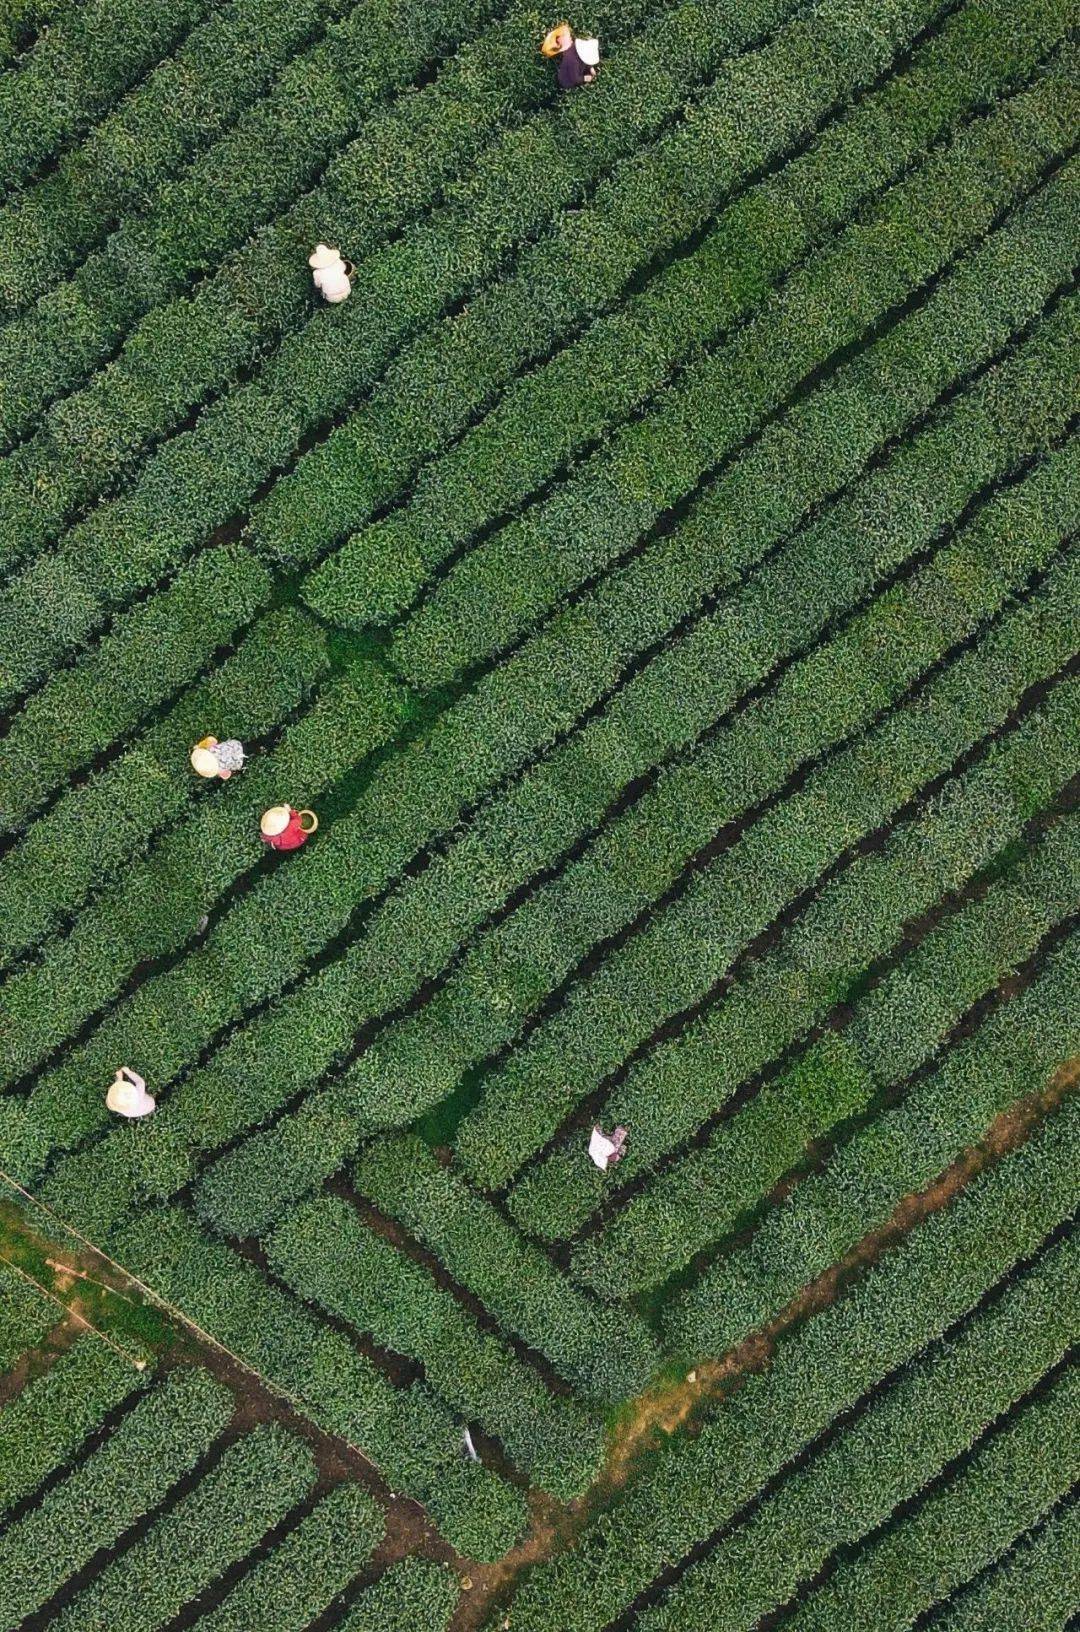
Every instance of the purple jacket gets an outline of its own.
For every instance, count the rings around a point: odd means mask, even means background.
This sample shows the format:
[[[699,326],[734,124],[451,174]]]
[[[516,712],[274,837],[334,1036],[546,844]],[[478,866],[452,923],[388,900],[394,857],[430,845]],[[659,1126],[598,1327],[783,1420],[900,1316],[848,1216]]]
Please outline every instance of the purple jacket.
[[[558,81],[561,88],[565,89],[574,88],[585,83],[592,70],[591,66],[585,63],[578,53],[577,46],[574,44],[561,54],[558,64]]]

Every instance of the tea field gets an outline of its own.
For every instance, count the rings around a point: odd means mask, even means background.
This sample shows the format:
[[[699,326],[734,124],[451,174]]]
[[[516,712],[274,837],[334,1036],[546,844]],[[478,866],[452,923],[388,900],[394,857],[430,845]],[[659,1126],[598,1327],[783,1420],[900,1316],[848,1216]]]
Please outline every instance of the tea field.
[[[595,0],[573,26],[602,40],[597,81],[563,93],[539,45],[556,15],[498,0],[4,0],[0,42],[0,1632],[1062,1632],[1080,1625],[1080,627],[1080,8],[1071,0]],[[259,819],[282,802],[319,823],[291,852],[264,842]],[[317,242],[342,249],[352,292],[325,302],[307,264]],[[204,780],[188,758],[207,735],[244,744],[239,773]],[[130,1121],[105,1105],[119,1067],[142,1075],[157,1109]],[[627,1131],[618,1165],[589,1160],[592,1129]]]

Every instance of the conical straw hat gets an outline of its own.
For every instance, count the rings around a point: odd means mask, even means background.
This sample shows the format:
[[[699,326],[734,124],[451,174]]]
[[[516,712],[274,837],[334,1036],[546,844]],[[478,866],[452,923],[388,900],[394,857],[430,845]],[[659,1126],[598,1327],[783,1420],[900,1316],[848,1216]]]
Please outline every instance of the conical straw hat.
[[[282,833],[288,825],[291,817],[291,811],[289,805],[278,805],[270,808],[264,812],[260,824],[261,832],[268,837],[273,837]]]

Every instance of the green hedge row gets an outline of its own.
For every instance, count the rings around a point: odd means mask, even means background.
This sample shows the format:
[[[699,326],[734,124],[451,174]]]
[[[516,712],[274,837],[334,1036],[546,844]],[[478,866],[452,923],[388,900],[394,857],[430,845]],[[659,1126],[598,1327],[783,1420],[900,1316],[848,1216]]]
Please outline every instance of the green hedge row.
[[[7,66],[32,46],[34,38],[43,26],[68,9],[66,0],[6,0],[0,19],[0,64]]]
[[[312,295],[304,245],[280,249],[278,266],[264,253],[258,272],[263,283],[273,274],[282,289],[267,301],[252,302],[252,266],[239,278],[214,279],[192,295],[151,311],[114,361],[82,391],[55,405],[41,434],[0,465],[0,518],[23,552],[54,537],[68,518],[133,465],[150,443],[159,440],[273,343],[278,345],[257,379],[221,400],[195,432],[194,442],[229,448],[232,464],[206,493],[190,493],[187,503],[202,509],[204,532],[236,513],[271,472],[296,456],[302,439],[371,386],[402,342],[492,275],[515,244],[545,227],[549,215],[582,194],[609,162],[651,135],[697,78],[708,75],[722,51],[724,29],[710,29],[696,6],[682,11],[682,49],[656,73],[663,48],[679,44],[680,32],[666,17],[632,47],[622,75],[617,51],[607,63],[604,95],[586,99],[593,120],[567,117],[565,99],[555,117],[540,116],[520,130],[511,130],[434,214],[411,224],[392,242],[360,261],[360,237],[343,221],[345,198],[336,194],[345,245],[358,264],[349,305],[311,315]],[[151,470],[180,456],[193,439],[185,434],[178,448],[155,455]],[[791,8],[792,0],[755,0],[755,9],[772,15]],[[706,0],[726,21],[731,0]],[[440,9],[462,11],[467,0],[444,0]],[[650,76],[640,70],[648,47],[654,48]],[[581,123],[601,126],[586,145]],[[490,0],[468,0],[472,10],[492,10]],[[268,442],[266,417],[274,413],[277,433]],[[228,490],[233,495],[223,513],[212,511]],[[364,199],[352,198],[353,212],[367,214]],[[535,39],[521,46],[533,57]],[[632,79],[638,95],[626,95]]]
[[[197,309],[211,315],[217,300],[245,333],[258,313],[271,334],[310,308],[311,282],[305,259],[313,242],[346,223],[335,218],[336,178],[368,144],[368,129],[381,134],[391,122],[406,140],[415,118],[383,103],[389,92],[407,90],[410,81],[459,41],[479,33],[496,8],[489,0],[436,0],[403,30],[400,13],[385,0],[364,0],[320,42],[287,65],[272,88],[225,135],[159,189],[151,210],[124,218],[104,247],[0,334],[0,375],[7,382],[0,419],[4,441],[26,430],[52,398],[69,393],[118,349],[128,328],[157,307],[167,306],[176,315],[193,308],[182,292],[195,278],[216,273],[197,297]],[[221,261],[280,211],[261,249],[258,242],[245,246],[221,275]],[[402,104],[452,106],[453,98],[430,86],[419,97],[403,96]],[[247,284],[247,316],[235,297]],[[227,325],[218,337],[223,348],[230,338]],[[508,111],[501,97],[496,112]]]
[[[358,1485],[345,1483],[334,1488],[294,1529],[248,1572],[222,1602],[193,1623],[199,1632],[303,1632],[317,1616],[321,1615],[369,1561],[385,1532],[385,1515],[382,1508]]]
[[[68,935],[50,941],[33,963],[15,973],[0,989],[5,1038],[0,1049],[5,1080],[16,1080],[114,998],[141,963],[176,952],[197,932],[199,922],[246,872],[262,864],[272,875],[275,863],[260,839],[258,822],[262,809],[285,800],[301,809],[318,803],[318,796],[391,738],[401,721],[402,696],[376,665],[366,664],[328,683],[309,710],[266,757],[252,760],[227,788],[208,789],[188,821],[169,829],[147,855],[83,910]],[[84,1132],[103,1121],[96,1088],[84,1077],[80,1090],[54,1093],[50,1075],[36,1089],[32,1107],[53,1137],[72,1122]],[[123,1010],[104,1020],[100,1046],[105,1055],[138,1064],[149,1080],[156,1077],[152,1040],[144,1034],[117,1050],[116,1031],[124,1032]],[[213,932],[205,948],[191,954],[196,969],[213,968],[211,979],[219,1003],[242,1002]],[[184,1001],[175,1012],[190,1036],[193,1016]],[[162,977],[165,987],[195,979],[186,972]],[[138,1007],[146,1001],[140,990],[126,1005]]]
[[[460,1422],[421,1383],[398,1389],[350,1343],[283,1291],[268,1284],[265,1274],[227,1247],[208,1238],[190,1216],[178,1210],[147,1210],[110,1243],[121,1261],[277,1387],[303,1402],[304,1415],[358,1447],[394,1488],[424,1503],[447,1540],[466,1555],[493,1561],[509,1548],[525,1526],[523,1495],[492,1471],[467,1461],[462,1450]]]
[[[915,1510],[852,1559],[844,1561],[829,1582],[798,1607],[784,1624],[797,1632],[904,1632],[943,1598],[991,1563],[1080,1479],[1080,1437],[1076,1432],[1080,1403],[1080,1369],[1073,1366],[979,1447],[971,1462],[926,1497]]]
[[[916,576],[889,591],[845,629],[786,672],[771,690],[661,777],[554,880],[536,889],[515,913],[471,948],[443,988],[416,1014],[397,1023],[362,1053],[342,1084],[353,1112],[366,1127],[404,1125],[454,1091],[466,1071],[497,1054],[584,960],[655,904],[719,831],[779,792],[801,767],[848,743],[793,794],[766,811],[733,846],[690,876],[676,899],[575,984],[517,1054],[495,1072],[495,1095],[559,1097],[564,1107],[615,1068],[658,1026],[705,995],[746,945],[845,852],[882,824],[1001,718],[986,713],[984,688],[967,674],[982,654],[945,675],[862,738],[880,712],[893,708],[925,672],[971,635],[1052,556],[1062,535],[1080,521],[1080,439],[1069,480],[1052,466],[984,512]],[[1061,660],[1056,641],[1041,657],[1044,675]],[[1031,533],[1013,540],[1019,518]],[[1080,584],[1080,554],[1069,582]]]
[[[304,459],[252,513],[251,536],[258,547],[287,562],[309,561],[395,496],[425,458],[441,452],[508,381],[507,393],[491,417],[420,478],[422,539],[415,508],[352,543],[311,584],[316,596],[328,582],[357,618],[372,619],[406,603],[431,564],[499,508],[520,500],[557,465],[659,385],[686,351],[759,295],[762,287],[847,211],[934,131],[947,126],[974,92],[967,68],[982,85],[1008,79],[1016,43],[1003,48],[992,14],[975,50],[968,48],[955,92],[917,78],[893,82],[806,160],[794,162],[768,190],[760,188],[726,215],[724,230],[653,281],[643,294],[529,375],[513,376],[618,296],[636,265],[676,248],[688,230],[720,208],[734,183],[782,155],[807,134],[845,87],[866,84],[864,33],[833,35],[830,7],[786,31],[761,56],[734,63],[721,78],[727,114],[699,153],[698,116],[661,146],[655,161],[640,162],[589,200],[587,254],[585,224],[573,215],[562,218],[552,239],[525,253],[512,274],[479,296],[452,322],[422,336],[395,361],[367,404]],[[834,190],[810,203],[809,192],[827,146],[833,166],[854,146],[860,149],[858,180],[847,187],[830,168]],[[886,113],[902,86],[908,113],[902,137],[891,131]],[[695,144],[693,199],[677,156]],[[802,215],[784,203],[797,172]],[[656,207],[675,192],[681,209]],[[866,146],[875,148],[876,170],[867,161]]]
[[[665,1329],[679,1352],[719,1354],[774,1315],[807,1283],[833,1264],[870,1231],[884,1224],[906,1194],[921,1190],[981,1139],[994,1119],[1024,1097],[1045,1087],[1056,1067],[1080,1051],[1080,933],[1074,932],[1061,949],[1052,954],[1031,986],[991,1014],[970,1039],[949,1050],[938,1070],[912,1088],[899,1106],[879,1113],[836,1150],[822,1171],[804,1178],[781,1205],[771,1209],[749,1243],[713,1263],[667,1311]]]
[[[660,1175],[575,1254],[574,1272],[589,1285],[614,1297],[631,1297],[668,1279],[723,1236],[803,1157],[806,1147],[846,1119],[864,1112],[877,1095],[929,1061],[966,1009],[1030,956],[1056,922],[1080,906],[1080,820],[1066,818],[1013,872],[936,929],[860,1002],[844,1031],[830,1030],[717,1130],[710,1142]],[[927,832],[920,834],[920,872],[912,877],[911,829],[894,848],[907,865],[891,883],[895,930],[936,899],[925,894],[935,859]],[[873,956],[873,937],[864,932],[865,917],[848,913],[841,921],[846,940],[852,921],[860,924],[858,956],[866,964]],[[550,1234],[564,1231],[557,1184],[543,1194],[550,1208]],[[530,1229],[535,1213],[518,1199],[532,1194],[527,1184],[513,1194],[511,1206],[517,1220]],[[1007,784],[990,821],[999,828],[1016,809]],[[879,880],[892,856],[888,853],[864,869]],[[955,868],[940,874],[940,894],[957,887]],[[971,830],[983,848],[985,820]],[[932,828],[937,811],[931,810],[923,821]],[[835,945],[836,922],[824,945]]]
[[[21,196],[7,201],[0,211],[0,305],[11,309],[36,300],[92,247],[126,211],[150,209],[157,189],[189,161],[193,153],[208,145],[262,93],[270,80],[327,22],[345,8],[349,0],[301,0],[284,11],[271,0],[236,0],[195,27],[181,45],[76,147],[61,156],[55,170]]]
[[[10,1369],[27,1349],[35,1347],[59,1321],[61,1313],[56,1304],[42,1294],[13,1268],[0,1261],[0,1374]]]
[[[527,832],[533,844],[545,799],[522,806],[527,819],[483,825],[450,855],[462,861],[464,872],[441,862],[387,905],[346,957],[225,1044],[221,1056],[183,1085],[136,1149],[118,1140],[63,1168],[55,1181],[58,1205],[93,1209],[92,1228],[103,1228],[133,1204],[137,1194],[164,1196],[189,1179],[198,1151],[210,1151],[265,1118],[291,1096],[316,1082],[365,1017],[408,995],[427,967],[436,971],[455,948],[462,910],[473,910],[494,877],[502,892],[501,873],[492,874],[489,836],[503,828],[510,841]],[[292,1183],[303,1189],[354,1149],[357,1130],[346,1102],[334,1095],[281,1124],[269,1138],[247,1148],[227,1164],[234,1176],[211,1181],[230,1228],[260,1229],[287,1200]],[[1060,640],[1070,624],[1058,614],[1061,593],[1010,625],[1013,640],[992,647],[1009,677],[1004,694],[993,697],[988,724],[1011,705],[1019,691],[1068,655]],[[32,1104],[54,1136],[65,1125],[87,1131],[102,1118],[98,1096],[89,1096],[86,1083],[94,1079],[85,1054],[41,1085]],[[365,824],[348,863],[337,860],[319,893],[324,902],[339,899],[338,875],[372,877],[370,841],[381,836]],[[109,1049],[137,1048],[144,1057],[149,1018],[141,1022],[137,1003],[132,1021],[104,1032],[108,1044],[94,1049],[104,1070]],[[396,825],[408,803],[373,799],[370,822]],[[189,995],[186,1011],[218,1001],[215,988],[194,987],[189,969],[180,977]],[[561,1120],[566,1093],[535,1090],[540,1115]],[[1051,520],[1047,489],[1036,481],[1032,536]],[[191,1058],[191,1038],[180,1035],[167,1039],[172,1060]],[[519,1107],[527,1139],[536,1131],[531,1099]],[[302,903],[313,900],[311,887],[297,893],[297,917],[308,934]],[[687,718],[687,687],[674,684],[681,720]],[[280,912],[271,936],[276,957],[282,953]],[[561,791],[557,806],[546,796],[546,808],[574,812]],[[431,927],[423,920],[417,942],[416,910],[432,915]],[[612,764],[622,780],[626,761],[616,754]],[[505,1139],[506,1119],[496,1116],[491,1123]],[[955,706],[954,691],[945,687],[942,704]],[[335,906],[329,928],[340,922],[340,906]],[[157,1002],[143,1014],[168,1012]],[[428,811],[423,797],[411,809]],[[395,763],[390,778],[400,783]]]
[[[62,669],[23,705],[0,744],[0,834],[22,827],[31,813],[67,778],[75,774],[211,664],[218,649],[226,646],[270,598],[273,586],[269,572],[249,551],[236,544],[206,551],[183,569],[167,588],[117,617],[107,636],[71,668]]]
[[[89,895],[113,883],[121,871],[143,856],[157,833],[187,814],[198,791],[188,763],[189,748],[210,730],[222,740],[236,736],[252,750],[301,706],[329,667],[326,635],[317,623],[296,608],[284,608],[259,618],[233,654],[187,691],[168,713],[99,771],[64,794],[48,812],[39,816],[16,847],[0,861],[0,963],[4,963],[57,928],[60,920],[77,911]]]
[[[474,1194],[459,1176],[441,1166],[430,1148],[413,1136],[369,1144],[362,1153],[354,1173],[357,1188],[385,1212],[401,1220],[407,1231],[432,1252],[455,1280],[474,1294],[505,1328],[545,1355],[559,1374],[590,1398],[618,1401],[645,1388],[660,1358],[651,1334],[633,1312],[605,1308],[580,1291],[543,1251],[524,1239],[486,1199]]]
[[[868,330],[988,231],[998,214],[1034,184],[1047,160],[1066,145],[1080,104],[1056,72],[1034,89],[960,132],[952,144],[891,189],[833,243],[813,254],[765,303],[759,315],[716,351],[693,363],[641,419],[627,425],[562,483],[556,493],[479,544],[434,589],[393,640],[392,656],[402,675],[420,687],[446,682],[508,643],[559,600],[628,549],[771,413],[836,351],[865,338]],[[1080,162],[1048,184],[1048,191],[1076,208]]]
[[[82,1442],[99,1427],[104,1418],[146,1380],[145,1375],[90,1333],[58,1356],[45,1374],[27,1384],[0,1413],[0,1515],[34,1491],[47,1476],[73,1458]]]
[[[232,1446],[192,1490],[158,1519],[147,1533],[110,1564],[51,1620],[58,1632],[96,1632],[105,1626],[120,1632],[153,1632],[169,1623],[185,1604],[244,1556],[304,1497],[316,1480],[314,1454],[305,1442],[274,1424],[259,1426]]]
[[[417,1557],[405,1559],[387,1571],[377,1583],[363,1592],[348,1615],[340,1624],[341,1632],[428,1632],[445,1632],[458,1602],[458,1579],[445,1566]]]
[[[301,1298],[314,1302],[387,1348],[420,1361],[428,1383],[447,1404],[501,1442],[518,1467],[561,1501],[573,1500],[596,1478],[604,1455],[601,1425],[576,1403],[554,1395],[503,1339],[478,1327],[475,1318],[421,1266],[363,1223],[355,1210],[339,1197],[318,1197],[286,1216],[266,1244],[271,1269]],[[205,1195],[201,1199],[202,1210],[215,1221]]]
[[[550,209],[580,199],[610,161],[685,106],[687,85],[727,48],[757,37],[793,7],[793,0],[755,0],[751,8],[718,0],[730,25],[703,26],[699,9],[690,4],[672,14],[671,25],[643,33],[627,52],[609,62],[600,95],[564,100],[554,121],[520,131],[521,163],[511,154],[477,170],[464,191],[450,203],[445,225],[419,224],[377,261],[378,283],[354,288],[354,298],[282,344],[262,376],[208,409],[193,432],[175,438],[155,454],[130,492],[97,510],[66,537],[60,550],[29,565],[11,589],[14,622],[32,624],[40,664],[72,642],[80,642],[106,613],[242,508],[272,473],[292,461],[303,436],[369,385],[409,330],[413,307],[427,320],[441,310],[443,297],[463,293],[496,269],[501,254],[520,236],[542,227]],[[41,619],[39,599],[46,592],[52,599],[52,618]],[[453,253],[446,237],[461,227]],[[710,135],[694,121],[703,144]],[[920,0],[891,0],[895,5],[918,4]],[[662,202],[670,212],[670,185]],[[73,596],[72,574],[82,588]]]
[[[737,1393],[724,1400],[695,1439],[675,1439],[611,1511],[599,1517],[561,1557],[535,1568],[517,1592],[513,1616],[514,1632],[602,1632],[669,1565],[711,1536],[842,1413],[961,1319],[1074,1209],[1075,1173],[1080,1154],[1080,1098],[1073,1096],[1016,1152],[974,1181],[955,1202],[928,1218],[827,1307],[780,1342],[765,1372],[748,1376]]]
[[[577,610],[445,716],[410,752],[379,772],[354,821],[340,822],[289,869],[288,878],[276,877],[263,914],[259,893],[243,905],[246,914],[258,906],[264,929],[241,928],[234,942],[246,964],[252,945],[274,944],[274,957],[258,963],[259,974],[277,980],[284,922],[313,951],[323,942],[319,932],[328,913],[331,934],[354,898],[352,887],[342,904],[342,879],[363,879],[374,889],[431,833],[453,823],[459,809],[565,725],[614,678],[635,647],[651,639],[653,605],[662,607],[661,630],[674,615],[680,561],[676,552],[664,594],[658,572],[649,583],[654,599],[643,600],[632,575],[598,598],[609,622],[598,630],[588,608]],[[968,337],[977,333],[985,344],[988,290],[974,274],[961,302],[941,296],[942,348],[952,367],[959,366]],[[883,371],[884,404],[909,400],[908,369],[932,390],[949,377],[945,363],[914,347],[895,377]],[[1023,290],[1022,301],[1043,294],[1029,262],[1013,261],[1014,236],[1026,242],[1018,225],[1004,248],[1006,267],[989,255],[972,272],[992,275],[994,288]],[[626,726],[612,748],[613,789],[622,785],[626,745],[642,735],[633,704],[652,682],[641,678],[625,699]],[[218,972],[196,986],[190,961],[183,972],[169,978],[185,987],[177,1012],[202,1010],[217,985]],[[570,787],[592,786],[602,754],[590,745],[571,768]],[[115,1044],[125,1053],[143,1048],[148,1027],[135,1021],[125,1036],[115,1034],[99,1056],[106,1066]],[[62,1100],[84,1103],[93,1060],[68,1076]],[[486,862],[460,892],[465,902],[482,888]],[[999,402],[1008,402],[1010,387],[1021,389],[1021,379],[1003,371]],[[698,692],[683,675],[680,713],[689,709],[688,691]],[[873,422],[863,395],[857,392],[860,422]],[[595,724],[591,735],[602,739],[612,722]],[[928,315],[921,332],[932,342],[936,332]],[[595,805],[601,812],[608,800],[600,785]],[[313,916],[306,903],[315,895],[321,910]],[[453,928],[446,952],[452,950],[461,931]],[[502,820],[491,825],[494,833],[506,827]],[[286,1069],[278,1056],[274,1070]],[[651,741],[656,724],[644,733]]]
[[[982,511],[963,534],[913,580],[892,591],[805,659],[681,770],[668,770],[652,801],[677,794],[681,782],[697,788],[702,822],[710,812],[729,822],[796,770],[796,758],[839,744],[914,681],[918,669],[904,669],[928,631],[919,602],[956,560],[983,561],[973,569],[992,587],[1000,569],[997,559],[1014,526],[1031,526],[1031,571],[1052,556],[1060,536],[1074,527],[1080,496],[1080,441]],[[485,1096],[458,1129],[458,1147],[472,1177],[486,1188],[503,1183],[556,1129],[574,1099],[584,1097],[624,1060],[628,1024],[641,1039],[685,987],[692,936],[684,929],[661,955],[650,949],[669,935],[661,921],[618,956],[615,971],[572,991],[567,1004],[485,1083]],[[804,615],[824,623],[831,594],[845,594],[848,564],[857,576],[865,571],[861,546],[844,558],[845,534],[826,531],[818,552],[802,555],[797,539],[792,561],[780,557],[773,572],[705,623],[687,640],[680,669],[691,676],[683,697],[711,689],[720,713],[785,653],[787,633],[799,643]],[[765,844],[762,880],[778,877],[795,894],[802,869],[796,858],[825,837],[812,822],[810,838],[782,837],[813,797],[839,793],[840,822],[850,818],[836,784],[841,770],[824,768],[790,810],[769,811],[757,837],[744,839],[743,855]],[[922,742],[915,708],[882,729],[866,748],[855,746],[846,756],[857,783],[878,754],[896,753],[896,771],[876,788],[865,788],[867,820],[875,800],[905,799],[918,787],[908,778],[931,744]],[[675,925],[704,911],[697,898],[724,888],[709,881],[719,874],[715,864],[668,919]],[[961,681],[952,703],[974,717],[976,736],[988,729],[979,685]],[[763,908],[766,889],[751,903],[736,894],[714,922]],[[925,514],[914,508],[888,541],[899,545],[906,529],[915,548]],[[643,979],[652,999],[626,994],[645,968],[669,968],[665,982]],[[900,660],[885,689],[873,645],[876,629],[889,663]],[[886,625],[900,608],[924,628],[920,637]],[[848,677],[866,677],[862,698],[845,696]],[[1051,632],[1049,673],[1064,659],[1057,636]],[[939,645],[927,647],[926,664],[953,641],[944,624]],[[1016,682],[1028,672],[1029,653],[1012,660]],[[866,560],[872,560],[879,533],[869,529],[865,536]],[[988,615],[1009,582],[1005,577],[984,604]],[[710,949],[711,961],[729,960],[730,950],[714,942]],[[1005,571],[1022,570],[1010,547],[1003,557]],[[783,742],[790,725],[791,735],[780,760],[766,744]],[[720,762],[709,783],[697,764],[709,766]],[[849,668],[847,676],[833,668],[841,658]],[[828,717],[834,734],[822,735]],[[678,665],[668,660],[669,680]],[[573,1079],[573,1096],[563,1085]],[[857,712],[849,726],[847,709]]]
[[[600,1179],[582,1171],[581,1141],[568,1141],[512,1191],[511,1212],[527,1231],[558,1237],[572,1234],[604,1200],[693,1135],[748,1078],[790,1047],[835,1004],[848,998],[875,959],[892,950],[911,912],[928,912],[947,891],[965,885],[1071,777],[1080,711],[1080,683],[1065,680],[1052,694],[1047,708],[1005,738],[972,772],[947,784],[944,801],[896,830],[879,863],[860,857],[831,881],[779,941],[702,1019],[633,1068],[599,1113],[606,1121],[622,1119],[636,1132],[618,1169]],[[1038,606],[1035,623],[1018,620],[1002,639],[986,641],[982,674],[987,702],[1004,716],[1038,676],[1018,655],[1026,639],[1036,651],[1065,613],[1076,576],[1061,595]],[[518,1163],[531,1133],[533,1150],[544,1141],[559,1106],[532,1127],[494,1170],[494,1182]],[[482,1150],[488,1160],[501,1149],[490,1137],[500,1115],[524,1115],[515,1102],[500,1106],[492,1097],[477,1113],[492,1118]],[[1014,676],[1001,693],[994,672],[998,662]],[[955,698],[947,689],[937,699],[947,718]],[[669,1251],[666,1240],[657,1238],[656,1253]],[[861,925],[857,941],[852,938],[851,924]]]
[[[998,1299],[899,1377],[804,1468],[797,1470],[684,1574],[658,1607],[641,1616],[641,1632],[740,1632],[787,1602],[839,1548],[852,1549],[966,1451],[1059,1361],[1080,1332],[1080,1243],[1073,1239],[1050,1249]]]
[[[67,1580],[165,1498],[170,1488],[198,1462],[232,1415],[233,1397],[202,1370],[186,1369],[173,1372],[134,1408],[100,1447],[28,1513],[0,1535],[0,1625],[12,1629],[55,1594]]]
[[[721,569],[716,564],[738,548],[729,533],[721,536],[718,549],[706,551],[693,527],[695,574],[684,574],[680,550],[672,548],[652,568],[647,599],[641,596],[633,573],[619,580],[594,603],[606,617],[598,629],[588,607],[576,609],[504,670],[492,676],[427,735],[422,748],[376,780],[373,796],[356,825],[338,824],[331,843],[311,848],[297,874],[307,883],[313,866],[326,864],[336,890],[342,876],[384,878],[426,837],[416,813],[433,814],[428,831],[452,823],[459,809],[566,725],[617,676],[624,661],[670,622]],[[816,469],[829,464],[828,482],[842,480],[849,442],[855,446],[857,464],[913,404],[925,401],[974,355],[1008,335],[1010,325],[1045,298],[1046,280],[1039,268],[1046,242],[1030,212],[1023,212],[1014,225],[972,260],[969,273],[944,287],[906,338],[912,342],[889,367],[889,352],[874,348],[850,376],[854,400],[843,416],[852,434],[823,448],[810,414],[801,413],[782,454],[801,476],[788,491],[770,480],[768,492],[782,493],[796,515],[813,494]],[[774,529],[761,527],[752,508],[747,518],[753,544],[743,543],[743,558],[766,547]],[[382,859],[369,843],[372,832],[389,840],[391,855]],[[797,452],[805,440],[817,461],[803,468]],[[299,898],[286,916],[310,924]],[[334,841],[350,841],[351,855],[334,854]],[[274,911],[274,940],[279,940],[280,914]],[[988,310],[1001,316],[1001,329],[988,320]],[[747,515],[746,504],[732,510],[737,519]],[[1000,314],[990,290],[1003,296]],[[783,529],[785,509],[775,521]]]
[[[970,1586],[928,1623],[933,1632],[1065,1632],[1076,1608],[1076,1561],[1080,1554],[1080,1500],[1075,1497],[1058,1508],[1043,1524],[1028,1534],[974,1585]]]
[[[0,187],[12,188],[109,109],[138,78],[169,52],[210,11],[213,0],[89,0],[67,8],[43,31],[15,70],[0,77]]]

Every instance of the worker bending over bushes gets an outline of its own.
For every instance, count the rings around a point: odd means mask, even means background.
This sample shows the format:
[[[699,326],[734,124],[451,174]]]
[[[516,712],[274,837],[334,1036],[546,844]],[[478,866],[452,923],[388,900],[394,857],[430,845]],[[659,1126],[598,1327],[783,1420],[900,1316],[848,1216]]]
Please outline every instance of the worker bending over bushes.
[[[600,55],[599,42],[596,38],[576,38],[569,24],[564,22],[553,28],[545,38],[541,48],[543,55],[549,58],[558,58],[558,82],[561,89],[569,89],[593,82],[596,78]]]

